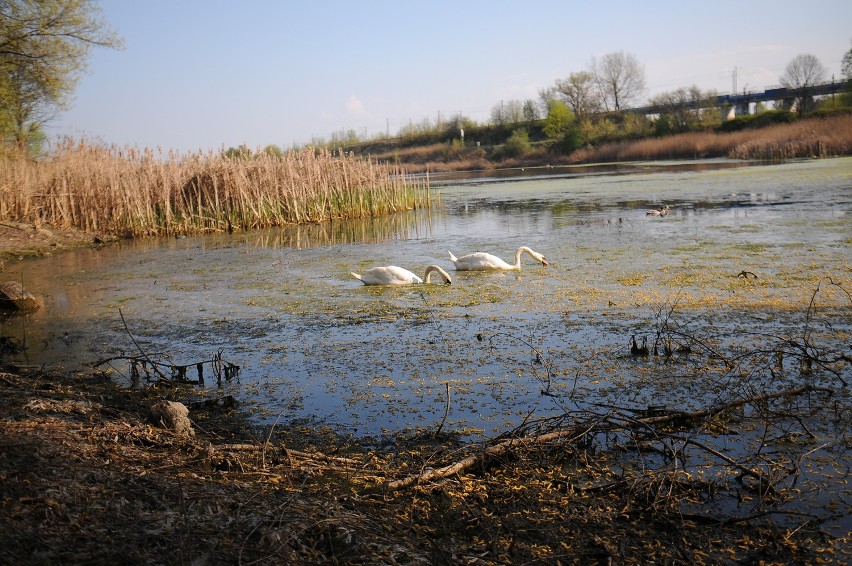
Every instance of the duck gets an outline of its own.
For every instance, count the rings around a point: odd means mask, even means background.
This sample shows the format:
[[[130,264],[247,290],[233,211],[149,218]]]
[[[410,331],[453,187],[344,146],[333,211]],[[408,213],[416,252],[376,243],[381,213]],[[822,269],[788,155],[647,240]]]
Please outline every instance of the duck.
[[[364,271],[363,275],[351,271],[351,275],[366,285],[407,285],[414,284],[429,283],[433,273],[436,273],[442,277],[447,285],[453,284],[451,278],[447,272],[439,266],[435,265],[431,265],[426,268],[424,275],[422,279],[411,271],[400,267],[391,265],[392,266],[373,267]]]
[[[646,211],[646,215],[663,216],[667,215],[670,209],[668,205],[657,209],[653,209]]]
[[[512,270],[521,270],[521,254],[526,253],[545,266],[549,266],[548,262],[543,255],[525,246],[521,246],[515,253],[515,264],[510,264],[498,257],[488,253],[482,252],[471,253],[458,258],[451,252],[449,252],[450,259],[458,271]]]

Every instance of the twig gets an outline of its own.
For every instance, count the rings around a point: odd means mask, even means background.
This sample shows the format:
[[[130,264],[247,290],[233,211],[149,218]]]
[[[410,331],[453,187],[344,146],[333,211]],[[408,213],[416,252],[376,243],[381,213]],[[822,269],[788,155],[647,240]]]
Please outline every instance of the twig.
[[[151,360],[147,354],[141,347],[138,343],[133,335],[130,331],[127,324],[122,311],[120,307],[118,310],[125,329],[128,335],[136,346],[139,351],[142,355],[151,365],[153,369],[164,381],[167,380],[166,376],[157,368],[155,363]]]
[[[449,477],[459,473],[477,464],[492,460],[507,453],[516,447],[522,446],[543,444],[557,440],[565,440],[572,441],[583,437],[590,432],[601,432],[625,427],[619,426],[611,420],[595,419],[582,426],[576,426],[531,437],[512,438],[486,448],[459,461],[437,469],[428,469],[421,472],[389,483],[387,487],[393,491],[432,480]],[[693,412],[679,412],[674,414],[636,419],[631,421],[645,426],[665,423],[678,419],[698,419],[713,415],[742,405],[797,395],[812,391],[829,391],[809,385],[796,388],[742,399],[714,407]],[[764,479],[757,472],[749,471],[720,453],[712,452],[757,479]]]
[[[450,410],[451,401],[450,390],[450,386],[449,382],[446,382],[446,398],[445,411],[441,422],[435,433],[436,438],[439,435],[448,417],[448,414]]]

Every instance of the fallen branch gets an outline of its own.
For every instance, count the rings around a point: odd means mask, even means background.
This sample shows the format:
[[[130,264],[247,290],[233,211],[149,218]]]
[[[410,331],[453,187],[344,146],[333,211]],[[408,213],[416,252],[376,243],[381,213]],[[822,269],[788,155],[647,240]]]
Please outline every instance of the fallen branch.
[[[545,444],[556,440],[565,439],[572,441],[583,436],[596,428],[596,423],[588,427],[583,428],[576,426],[568,430],[556,431],[533,437],[511,438],[465,458],[453,464],[437,469],[427,469],[416,475],[412,475],[389,483],[387,487],[392,490],[402,489],[416,483],[422,483],[427,481],[449,477],[459,473],[473,466],[507,454],[515,447],[533,444]]]
[[[387,483],[387,489],[398,490],[412,485],[453,476],[477,464],[481,464],[507,454],[515,447],[544,444],[558,440],[574,441],[585,436],[591,432],[603,432],[624,428],[608,419],[597,419],[590,423],[530,437],[512,438],[501,442],[444,467],[424,470],[420,473]],[[630,422],[645,425],[656,425],[678,420],[700,420],[743,405],[781,398],[795,396],[812,391],[830,391],[809,385],[796,388],[742,399],[710,408],[692,412],[677,412],[660,416],[640,418]],[[742,472],[762,480],[758,473],[737,465]],[[725,458],[728,463],[736,463]]]

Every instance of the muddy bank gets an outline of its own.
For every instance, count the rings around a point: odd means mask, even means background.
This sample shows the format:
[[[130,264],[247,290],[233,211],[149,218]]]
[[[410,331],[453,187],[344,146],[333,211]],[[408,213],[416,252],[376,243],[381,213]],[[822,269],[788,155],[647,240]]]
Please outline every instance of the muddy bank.
[[[70,229],[58,229],[50,227],[37,227],[32,224],[4,221],[0,223],[0,271],[7,262],[35,257],[44,257],[83,247],[97,246],[116,240],[116,237],[103,234],[87,233],[82,231]]]
[[[0,374],[0,476],[3,485],[0,518],[0,561],[10,564],[50,563],[203,564],[263,563],[428,564],[562,563],[681,564],[738,563],[847,563],[850,540],[829,537],[814,523],[791,529],[777,528],[770,515],[710,518],[680,512],[680,501],[700,497],[707,484],[667,475],[634,477],[614,465],[614,460],[567,439],[539,444],[517,441],[511,449],[452,474],[392,490],[393,481],[481,452],[484,447],[460,447],[450,437],[429,435],[367,445],[308,428],[253,429],[227,402],[192,405],[193,436],[180,435],[150,421],[150,407],[160,399],[186,400],[186,391],[169,384],[132,392],[94,375],[60,376],[18,371]]]

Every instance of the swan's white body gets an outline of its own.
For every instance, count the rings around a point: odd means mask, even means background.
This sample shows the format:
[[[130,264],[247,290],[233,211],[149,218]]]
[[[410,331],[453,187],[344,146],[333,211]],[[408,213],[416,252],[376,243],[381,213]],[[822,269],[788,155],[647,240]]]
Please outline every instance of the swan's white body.
[[[438,273],[444,280],[447,285],[453,283],[448,273],[440,267],[436,265],[431,265],[426,268],[423,279],[406,269],[395,266],[374,267],[366,270],[363,275],[352,272],[351,275],[366,285],[400,285],[419,284],[425,282],[429,284],[432,273]]]
[[[549,264],[542,254],[536,252],[525,246],[521,246],[516,252],[514,265],[508,263],[498,257],[488,253],[482,252],[471,253],[458,258],[449,252],[450,260],[454,263],[456,270],[463,271],[506,270],[521,270],[521,255],[525,252],[545,266]]]

